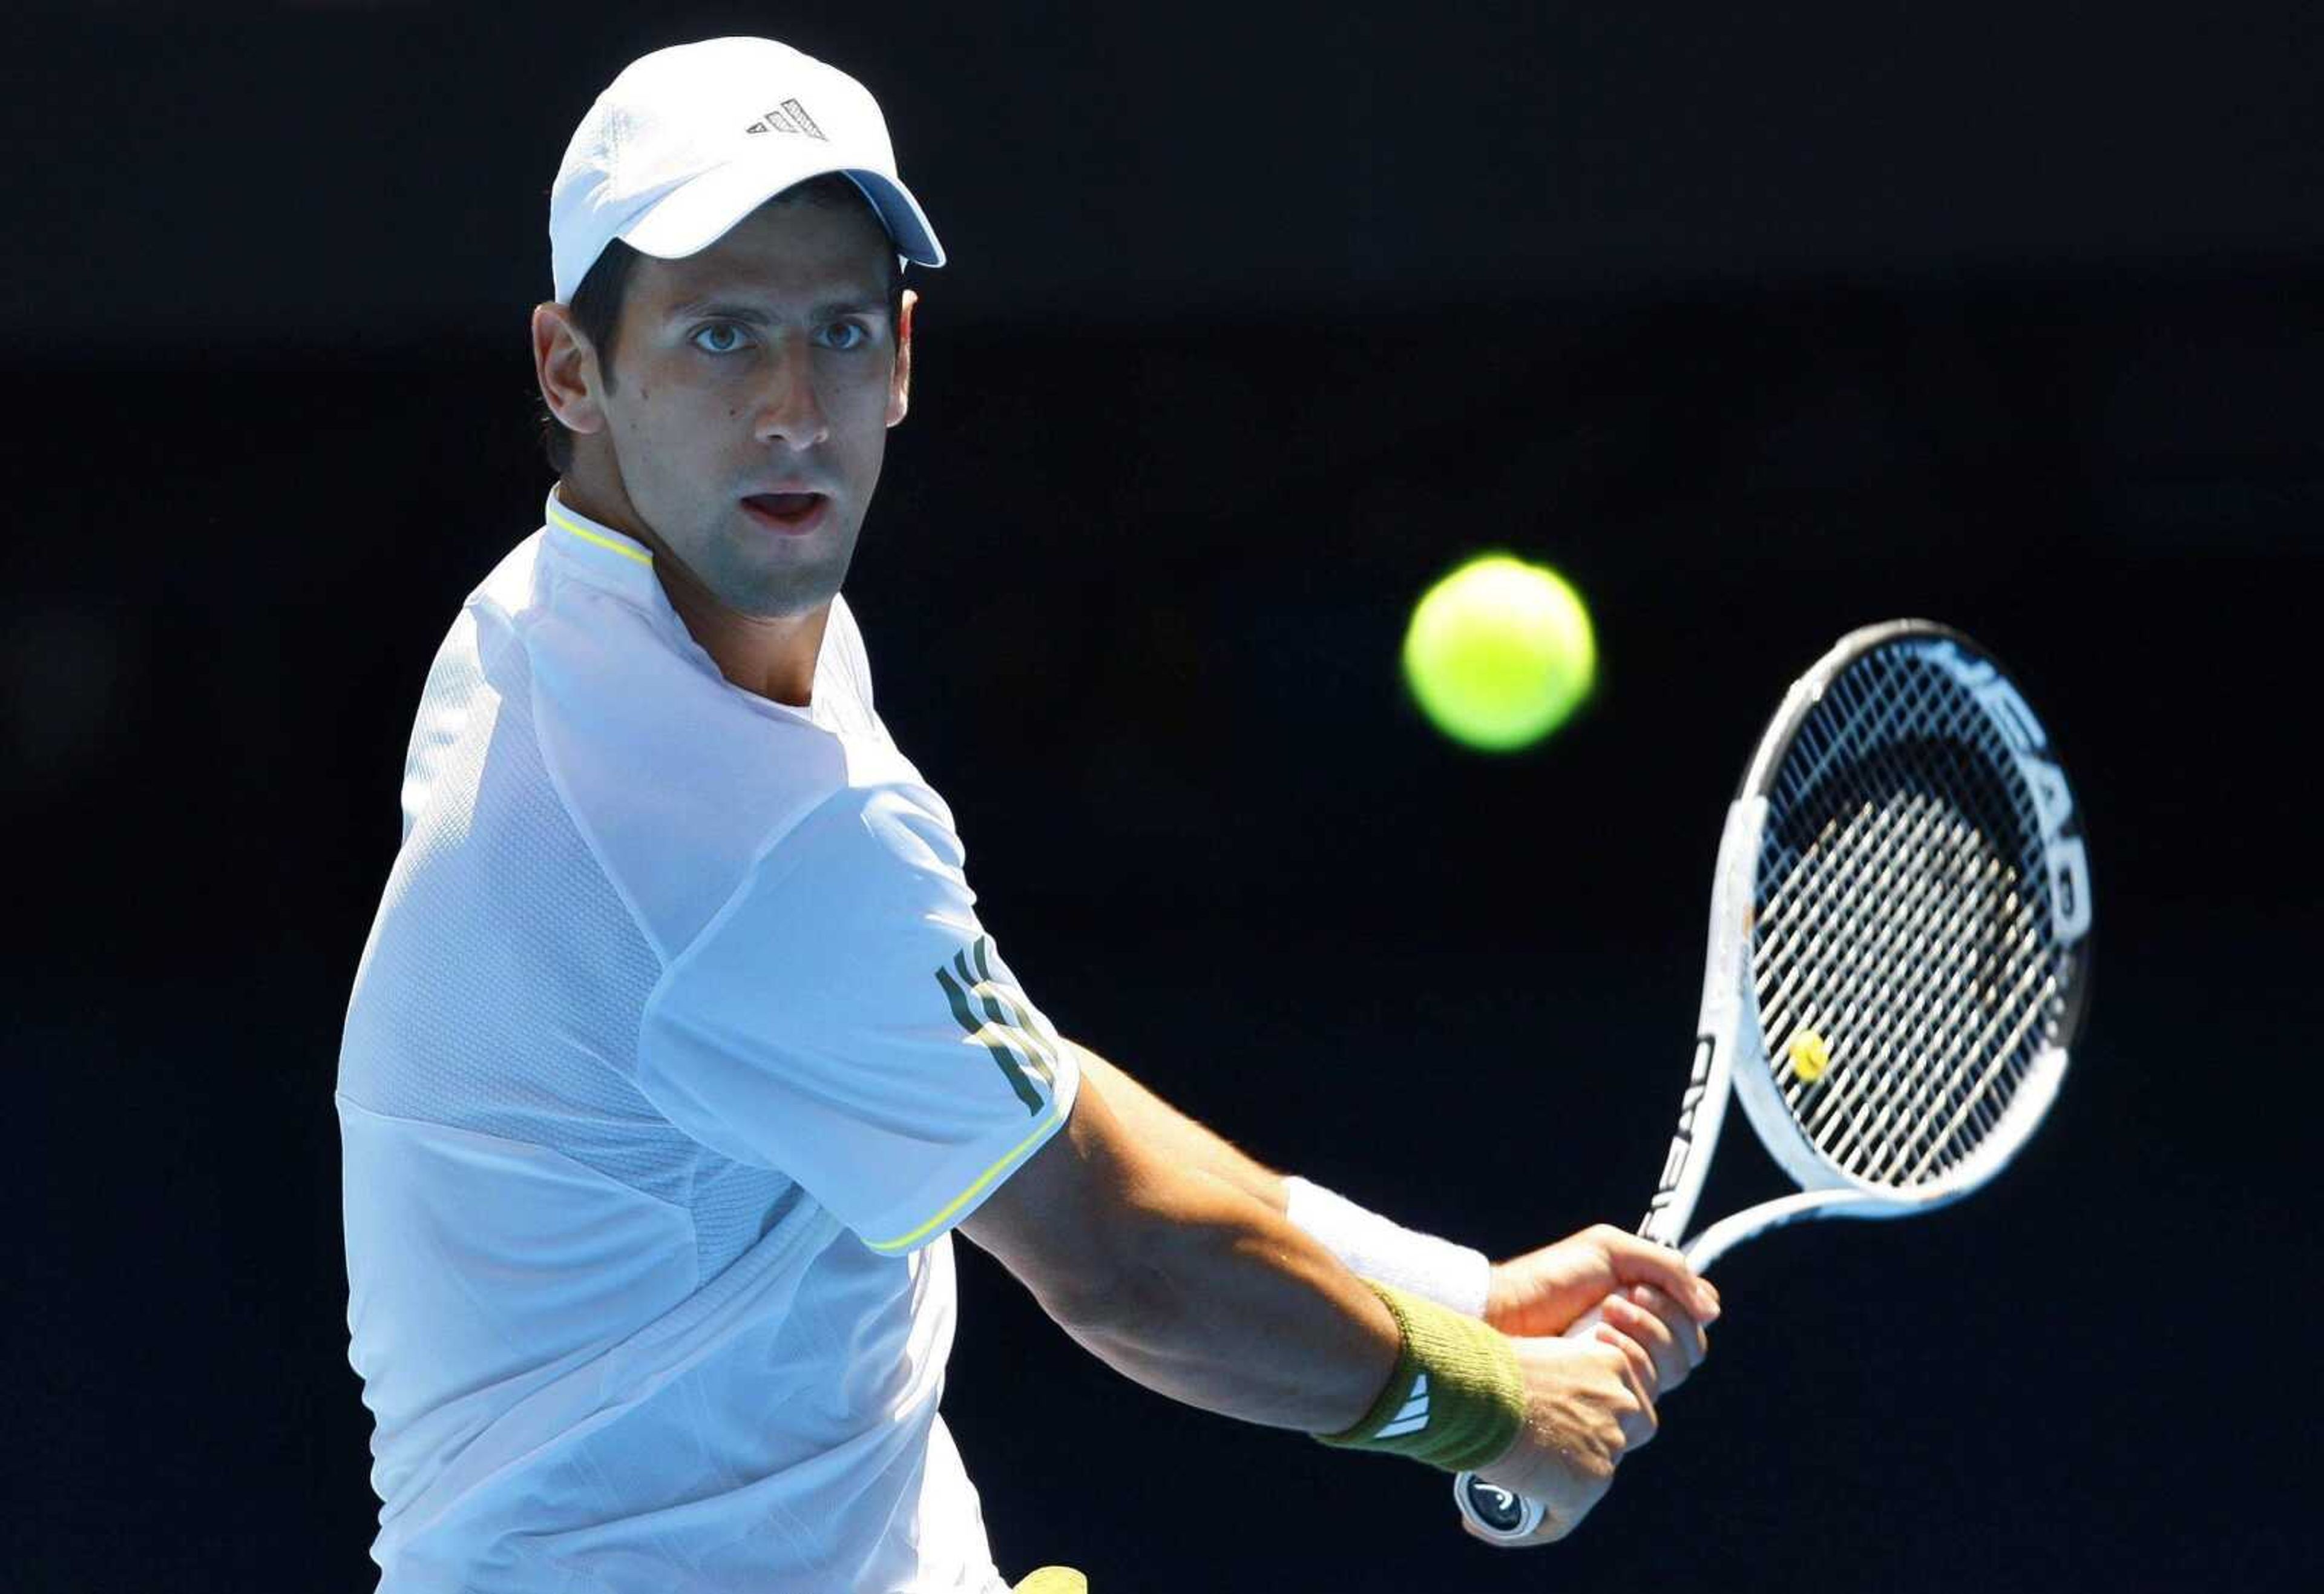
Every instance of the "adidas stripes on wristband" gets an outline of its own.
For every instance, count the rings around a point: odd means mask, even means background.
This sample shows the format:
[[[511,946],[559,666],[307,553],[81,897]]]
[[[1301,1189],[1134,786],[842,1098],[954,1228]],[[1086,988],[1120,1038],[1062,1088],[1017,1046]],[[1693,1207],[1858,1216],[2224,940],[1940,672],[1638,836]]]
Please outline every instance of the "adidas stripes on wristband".
[[[1525,1422],[1526,1405],[1521,1371],[1513,1348],[1497,1330],[1474,1319],[1368,1278],[1363,1281],[1382,1300],[1397,1323],[1402,1341],[1395,1368],[1370,1411],[1342,1434],[1314,1436],[1323,1444],[1396,1453],[1453,1473],[1490,1465],[1507,1452]]]

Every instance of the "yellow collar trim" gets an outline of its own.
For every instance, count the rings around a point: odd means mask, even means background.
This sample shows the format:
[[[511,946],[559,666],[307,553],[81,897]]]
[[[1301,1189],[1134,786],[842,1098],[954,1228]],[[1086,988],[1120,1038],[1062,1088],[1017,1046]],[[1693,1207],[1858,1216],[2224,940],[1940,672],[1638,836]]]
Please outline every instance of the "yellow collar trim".
[[[650,566],[653,559],[650,553],[609,537],[578,524],[552,506],[548,510],[548,520],[572,535],[642,565]]]

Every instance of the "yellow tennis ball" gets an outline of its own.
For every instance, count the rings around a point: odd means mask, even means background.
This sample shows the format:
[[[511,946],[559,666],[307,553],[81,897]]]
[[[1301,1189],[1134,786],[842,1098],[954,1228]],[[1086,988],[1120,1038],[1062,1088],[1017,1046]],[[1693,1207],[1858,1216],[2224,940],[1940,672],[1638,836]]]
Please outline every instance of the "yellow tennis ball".
[[[1796,1077],[1803,1083],[1812,1084],[1821,1079],[1829,1068],[1831,1059],[1829,1044],[1821,1035],[1812,1030],[1802,1030],[1792,1038],[1787,1050]]]
[[[1572,588],[1554,570],[1503,553],[1475,558],[1434,584],[1416,604],[1402,647],[1402,663],[1408,688],[1429,719],[1452,739],[1480,751],[1507,752],[1527,746],[1565,721],[1585,700],[1595,678],[1597,644],[1587,609]]]

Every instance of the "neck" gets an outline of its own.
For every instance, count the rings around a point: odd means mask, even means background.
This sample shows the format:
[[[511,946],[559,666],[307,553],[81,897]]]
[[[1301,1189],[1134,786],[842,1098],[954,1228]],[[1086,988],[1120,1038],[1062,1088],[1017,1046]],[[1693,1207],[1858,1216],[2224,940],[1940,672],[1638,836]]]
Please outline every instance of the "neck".
[[[618,483],[594,482],[586,471],[576,469],[562,477],[557,489],[559,499],[588,518],[632,537],[653,551],[653,570],[673,608],[694,638],[733,685],[774,701],[799,709],[810,706],[816,666],[831,609],[829,600],[799,614],[765,616],[740,612],[720,601],[668,548],[635,512]]]
[[[724,605],[675,560],[665,557],[658,548],[655,570],[674,610],[731,683],[744,690],[791,707],[805,708],[811,704],[815,672],[830,612],[829,601],[798,615],[765,616],[744,614]]]

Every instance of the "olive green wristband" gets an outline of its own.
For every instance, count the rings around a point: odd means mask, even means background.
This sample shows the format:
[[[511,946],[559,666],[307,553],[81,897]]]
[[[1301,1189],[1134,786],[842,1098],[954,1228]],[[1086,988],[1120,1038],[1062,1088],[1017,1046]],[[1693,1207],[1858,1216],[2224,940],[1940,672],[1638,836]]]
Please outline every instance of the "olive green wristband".
[[[1449,1471],[1471,1470],[1498,1460],[1515,1439],[1524,1421],[1526,1408],[1521,1371],[1513,1348],[1498,1331],[1475,1319],[1367,1278],[1362,1281],[1386,1303],[1403,1338],[1395,1370],[1371,1407],[1357,1423],[1341,1434],[1314,1436],[1326,1445],[1379,1450],[1402,1455]]]

